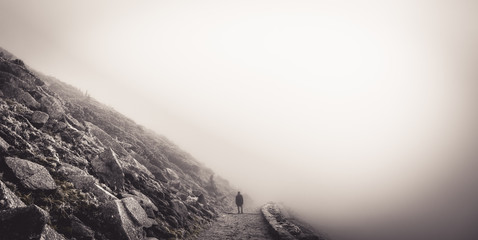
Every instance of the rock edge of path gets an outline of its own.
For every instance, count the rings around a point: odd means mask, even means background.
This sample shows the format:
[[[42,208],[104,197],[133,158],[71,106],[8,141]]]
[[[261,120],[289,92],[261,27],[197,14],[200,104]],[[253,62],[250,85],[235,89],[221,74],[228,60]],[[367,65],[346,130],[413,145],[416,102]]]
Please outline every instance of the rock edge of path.
[[[331,239],[325,236],[316,234],[312,229],[301,224],[296,220],[292,217],[289,214],[281,204],[271,202],[266,204],[261,208],[261,212],[269,226],[271,231],[278,239],[283,240],[329,240]]]

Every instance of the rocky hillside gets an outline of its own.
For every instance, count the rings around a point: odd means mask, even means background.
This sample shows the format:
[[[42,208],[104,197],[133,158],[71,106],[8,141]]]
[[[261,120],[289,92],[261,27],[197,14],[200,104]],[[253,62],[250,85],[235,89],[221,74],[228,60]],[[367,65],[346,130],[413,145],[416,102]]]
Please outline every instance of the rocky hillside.
[[[218,213],[230,207],[234,194],[226,180],[214,176],[213,172],[165,138],[148,130],[112,109],[100,103],[71,86],[35,71],[11,54],[0,48],[0,239],[173,239],[191,237],[203,226],[214,219]]]

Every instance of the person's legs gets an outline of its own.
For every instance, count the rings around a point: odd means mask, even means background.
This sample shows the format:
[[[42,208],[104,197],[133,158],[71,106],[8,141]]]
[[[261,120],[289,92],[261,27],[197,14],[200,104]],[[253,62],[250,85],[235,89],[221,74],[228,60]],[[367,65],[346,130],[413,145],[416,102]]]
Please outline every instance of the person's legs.
[[[240,207],[241,206],[237,205],[238,215],[240,212]]]
[[[241,204],[240,208],[241,210],[241,215],[243,212],[243,206]]]

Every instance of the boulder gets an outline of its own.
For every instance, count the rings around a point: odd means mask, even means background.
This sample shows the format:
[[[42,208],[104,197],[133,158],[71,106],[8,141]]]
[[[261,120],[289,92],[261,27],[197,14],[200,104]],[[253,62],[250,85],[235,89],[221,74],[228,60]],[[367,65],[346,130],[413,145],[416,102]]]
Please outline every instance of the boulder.
[[[114,196],[114,195],[104,188],[97,184],[95,184],[90,190],[97,198],[100,202],[106,202],[114,200],[117,200],[118,198]]]
[[[22,185],[27,188],[33,190],[53,190],[57,187],[53,179],[46,168],[38,164],[23,159],[10,157],[6,157],[5,162],[11,170],[17,179],[19,179]]]
[[[106,150],[101,154],[97,157],[91,161],[91,163],[93,170],[101,180],[107,184],[111,188],[114,190],[117,189],[123,189],[124,183],[124,174],[120,164],[114,151],[111,148]]]
[[[107,203],[103,206],[102,210],[102,214],[105,218],[105,222],[109,224],[112,229],[114,229],[115,239],[122,240],[138,240],[143,239],[143,232],[142,227],[137,225],[133,221],[130,217],[128,211],[125,207],[123,201],[119,200],[115,200]]]
[[[173,170],[174,169],[169,168],[164,169],[166,170],[167,176],[170,178],[168,179],[174,180],[178,180],[179,178],[178,174]]]
[[[47,212],[35,205],[31,205],[26,207],[20,207],[8,210],[0,211],[0,238],[5,240],[10,239],[39,239],[41,236],[48,221],[49,223],[49,216]]]
[[[75,128],[79,130],[84,131],[85,129],[85,128],[77,119],[73,117],[69,114],[65,116],[66,121]]]
[[[75,188],[83,190],[90,190],[92,186],[93,185],[97,183],[95,178],[84,171],[76,167],[66,163],[62,163],[57,172],[60,174],[73,184]]]
[[[21,207],[25,207],[26,205],[1,181],[0,182],[0,210],[6,210]]]
[[[45,84],[45,82],[38,78],[36,78],[34,82],[37,86],[44,86]]]
[[[49,117],[50,116],[46,113],[41,111],[36,111],[32,114],[32,118],[31,120],[33,124],[43,125],[44,124],[48,121]]]
[[[123,168],[123,172],[130,175],[136,179],[140,178],[139,177],[138,174],[139,174],[150,177],[150,178],[154,178],[154,176],[149,170],[130,155],[128,153],[128,155],[124,157],[119,159],[119,162],[122,168]]]
[[[43,109],[48,113],[50,117],[54,119],[58,119],[62,117],[65,113],[65,110],[64,110],[61,102],[56,98],[49,96],[43,96],[41,99],[41,104]]]
[[[31,108],[36,109],[40,108],[41,105],[27,92],[23,91],[19,91],[19,93],[17,96],[17,100],[21,103],[25,104],[27,107]]]
[[[65,131],[68,127],[68,124],[62,121],[54,120],[52,126],[52,131],[55,132],[61,132]]]
[[[181,182],[178,180],[174,180],[169,182],[169,186],[176,189],[176,190],[180,190],[181,186]]]
[[[205,198],[203,194],[199,195],[197,198],[197,202],[202,204],[206,204]]]
[[[131,217],[137,225],[144,227],[150,227],[152,226],[152,222],[148,217],[145,211],[138,202],[132,197],[126,197],[128,198],[123,198],[121,201],[123,202],[124,206]]]
[[[156,212],[159,210],[157,206],[145,195],[139,191],[135,190],[133,190],[132,193],[134,195],[132,195],[139,203],[142,206],[146,213],[147,213],[148,217],[155,218],[154,212]]]

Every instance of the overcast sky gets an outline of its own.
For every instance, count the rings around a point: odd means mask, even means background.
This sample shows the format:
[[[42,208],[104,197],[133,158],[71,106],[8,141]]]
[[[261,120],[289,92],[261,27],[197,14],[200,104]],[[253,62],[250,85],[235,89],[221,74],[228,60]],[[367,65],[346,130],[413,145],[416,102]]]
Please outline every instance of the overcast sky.
[[[293,194],[313,205],[319,199],[332,218],[352,213],[361,216],[372,208],[392,211],[419,206],[434,196],[445,194],[443,186],[461,186],[470,167],[475,141],[478,47],[478,5],[476,1],[256,1],[68,1],[60,0],[32,1],[4,1],[0,1],[0,45],[36,69],[77,87],[142,124],[166,136],[245,192],[261,200],[286,199]]]

